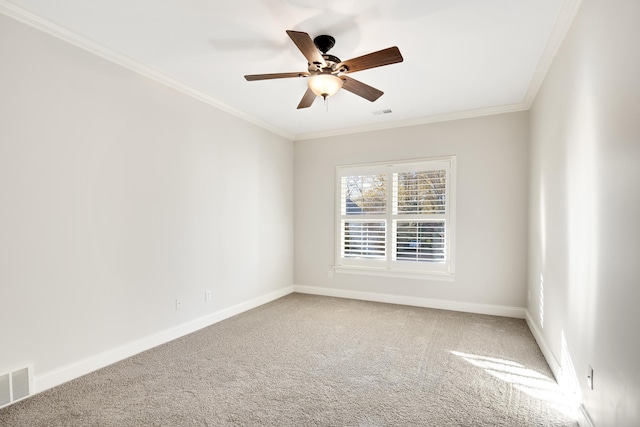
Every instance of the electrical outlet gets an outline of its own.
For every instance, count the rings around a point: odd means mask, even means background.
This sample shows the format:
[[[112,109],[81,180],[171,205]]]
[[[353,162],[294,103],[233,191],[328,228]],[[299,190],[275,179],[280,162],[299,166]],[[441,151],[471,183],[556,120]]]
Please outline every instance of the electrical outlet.
[[[181,310],[182,308],[182,300],[181,298],[177,298],[175,304],[176,310]]]
[[[330,270],[328,272],[328,278],[331,279],[333,278],[333,272],[334,271]]]
[[[205,290],[205,301],[207,302],[211,301],[212,295],[211,290],[207,290],[206,292]]]
[[[587,376],[589,389],[593,390],[593,369],[590,365],[588,368],[588,372]]]

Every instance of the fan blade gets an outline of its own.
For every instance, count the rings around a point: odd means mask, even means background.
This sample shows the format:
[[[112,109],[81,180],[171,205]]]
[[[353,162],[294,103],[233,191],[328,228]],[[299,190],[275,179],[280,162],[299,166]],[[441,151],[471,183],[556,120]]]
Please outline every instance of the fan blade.
[[[316,95],[308,88],[300,102],[297,108],[298,109],[307,108],[311,106],[314,101],[316,97]]]
[[[403,58],[398,48],[394,46],[389,48],[351,59],[344,61],[337,66],[337,68],[344,66],[348,69],[343,73],[350,73],[367,69],[402,62]]]
[[[343,76],[339,77],[343,80],[343,84],[342,88],[366,99],[372,102],[376,101],[379,97],[383,95],[383,92],[375,88],[349,77]]]
[[[327,64],[311,38],[307,33],[289,30],[286,31],[286,32],[311,65],[314,64],[319,65],[324,68]]]
[[[307,72],[292,72],[290,73],[277,73],[269,74],[247,75],[244,76],[247,81],[265,80],[270,79],[288,78],[299,77],[307,77],[311,74]]]

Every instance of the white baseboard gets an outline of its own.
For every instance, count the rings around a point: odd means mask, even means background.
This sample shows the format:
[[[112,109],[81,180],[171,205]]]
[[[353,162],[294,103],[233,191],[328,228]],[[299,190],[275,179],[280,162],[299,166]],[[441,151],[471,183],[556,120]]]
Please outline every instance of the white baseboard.
[[[581,404],[578,409],[578,422],[580,427],[595,427],[595,425],[588,414],[584,406],[584,405]]]
[[[544,338],[542,333],[528,310],[526,310],[526,321],[537,343],[556,379],[558,379],[563,368],[551,351]],[[579,404],[577,408],[574,408],[577,420],[580,427],[595,427],[583,404]]]
[[[298,285],[294,285],[294,292],[351,299],[397,304],[421,307],[474,313],[525,319],[525,309],[521,307],[504,306],[472,303],[407,296],[366,292],[345,290],[341,289]]]
[[[34,392],[38,393],[69,381],[157,346],[168,342],[259,306],[294,292],[294,286],[289,286],[218,311],[205,316],[143,338],[96,355],[39,375],[34,376]]]
[[[540,330],[533,319],[528,310],[525,310],[525,320],[535,339],[555,377],[555,378],[559,378],[560,364],[548,346]]]

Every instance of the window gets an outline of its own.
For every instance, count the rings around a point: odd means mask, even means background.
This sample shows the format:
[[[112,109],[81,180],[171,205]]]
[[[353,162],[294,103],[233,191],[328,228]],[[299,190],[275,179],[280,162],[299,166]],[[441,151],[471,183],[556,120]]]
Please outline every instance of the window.
[[[429,275],[452,279],[454,271],[453,255],[454,219],[454,185],[455,157],[405,162],[348,166],[337,167],[336,240],[336,270],[343,272],[354,272],[428,278]]]

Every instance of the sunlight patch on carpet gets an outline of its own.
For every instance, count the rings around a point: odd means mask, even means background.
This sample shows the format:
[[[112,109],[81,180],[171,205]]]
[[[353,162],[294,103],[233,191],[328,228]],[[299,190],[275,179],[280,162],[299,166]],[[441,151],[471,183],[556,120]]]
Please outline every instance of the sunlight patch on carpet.
[[[497,358],[466,353],[455,351],[451,351],[451,353],[461,358],[467,362],[482,369],[486,373],[507,383],[511,384],[514,388],[523,392],[532,397],[541,401],[553,409],[569,417],[575,417],[575,413],[567,401],[565,395],[556,381],[543,374],[528,368],[516,362]]]

